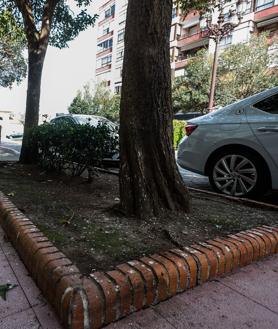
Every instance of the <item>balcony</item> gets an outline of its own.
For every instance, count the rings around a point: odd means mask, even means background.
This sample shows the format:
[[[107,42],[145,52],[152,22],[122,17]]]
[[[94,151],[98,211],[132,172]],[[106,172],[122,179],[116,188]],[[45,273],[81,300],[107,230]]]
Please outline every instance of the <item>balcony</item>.
[[[275,5],[268,8],[261,10],[258,11],[258,8],[257,11],[255,13],[255,22],[260,22],[271,19],[277,17],[278,17],[278,5]]]
[[[112,48],[108,48],[104,50],[101,50],[101,51],[97,53],[96,57],[98,58],[108,54],[111,53],[113,48],[111,47]]]
[[[104,19],[98,23],[98,26],[100,26],[104,24],[113,20],[115,15],[114,14]]]
[[[111,37],[112,37],[114,32],[112,31],[108,33],[99,37],[98,37],[97,41],[98,43],[105,40],[106,39],[110,38]]]
[[[181,36],[178,40],[178,49],[179,47],[182,51],[185,50],[190,50],[196,48],[202,47],[208,44],[209,42],[208,36],[206,31],[201,31],[197,33],[192,35]]]
[[[192,45],[196,44],[196,46],[200,46],[198,45],[207,39],[207,33],[203,31],[201,31],[197,33],[192,35],[183,35],[178,38],[178,42],[177,45],[179,48],[190,45],[192,44]],[[194,47],[195,46],[191,47],[194,48]]]
[[[187,63],[187,59],[181,59],[182,60],[178,60],[176,63],[175,61],[175,70],[181,69],[185,67]]]
[[[96,69],[96,75],[98,75],[111,70],[112,65],[111,64],[107,64],[109,65],[106,65]]]
[[[107,0],[109,1],[105,3],[98,9],[101,11],[105,9],[106,7],[115,3],[115,0]]]

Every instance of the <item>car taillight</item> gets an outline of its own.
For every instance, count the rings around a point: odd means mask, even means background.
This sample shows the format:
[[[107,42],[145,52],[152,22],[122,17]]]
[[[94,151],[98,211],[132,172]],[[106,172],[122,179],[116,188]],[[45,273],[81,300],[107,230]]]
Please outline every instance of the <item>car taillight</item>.
[[[185,132],[187,136],[190,136],[193,132],[193,131],[199,126],[195,125],[190,124],[190,125],[185,126]]]

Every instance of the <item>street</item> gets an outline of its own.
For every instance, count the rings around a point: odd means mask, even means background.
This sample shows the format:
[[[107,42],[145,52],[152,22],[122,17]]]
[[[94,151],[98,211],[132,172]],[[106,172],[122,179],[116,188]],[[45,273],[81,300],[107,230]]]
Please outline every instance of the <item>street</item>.
[[[18,161],[19,159],[20,152],[21,148],[21,141],[16,142],[12,142],[7,139],[0,143],[0,161]]]

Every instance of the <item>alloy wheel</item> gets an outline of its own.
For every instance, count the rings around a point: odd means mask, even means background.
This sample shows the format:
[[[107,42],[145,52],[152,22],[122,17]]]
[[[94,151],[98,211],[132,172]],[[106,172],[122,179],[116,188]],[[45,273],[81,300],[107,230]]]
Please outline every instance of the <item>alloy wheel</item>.
[[[231,154],[223,157],[216,163],[213,169],[213,179],[214,183],[218,190],[225,194],[233,196],[244,196],[254,189],[257,183],[258,177],[257,170],[253,162],[243,155]]]

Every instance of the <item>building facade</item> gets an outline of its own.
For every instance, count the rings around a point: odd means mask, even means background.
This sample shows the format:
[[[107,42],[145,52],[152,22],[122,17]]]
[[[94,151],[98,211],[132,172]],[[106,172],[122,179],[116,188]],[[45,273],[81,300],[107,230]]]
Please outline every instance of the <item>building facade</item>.
[[[188,58],[193,57],[201,48],[206,48],[209,53],[213,53],[215,48],[215,42],[208,38],[206,30],[206,18],[200,16],[198,12],[192,12],[184,18],[177,8],[173,8],[172,25],[170,44],[171,66],[175,77],[181,76],[185,74],[185,69]],[[223,38],[220,45],[222,49],[232,44],[236,44],[242,42],[248,42],[252,34],[268,31],[271,39],[278,35],[278,0],[250,0],[238,5],[238,1],[234,0],[226,4],[224,16],[228,17],[230,9],[236,6],[242,15],[242,20],[232,33]],[[212,15],[212,23],[216,23],[218,18],[218,13],[216,9]],[[270,52],[275,50],[270,47]]]
[[[96,77],[95,81],[99,83],[103,82],[106,86],[110,88],[112,92],[120,93],[122,81],[122,70],[124,51],[124,36],[126,16],[128,0],[105,0],[100,2],[99,13],[97,37],[96,71]]]
[[[120,93],[122,82],[122,71],[124,51],[124,38],[125,24],[128,0],[101,0],[99,8],[99,18],[98,23],[96,80],[97,83],[103,82],[110,88],[112,92]],[[214,53],[214,41],[209,38],[206,32],[206,19],[200,16],[198,12],[194,11],[185,17],[181,13],[178,8],[173,8],[172,17],[172,25],[170,39],[170,46],[171,66],[174,77],[185,75],[185,69],[188,58],[195,55],[198,50],[203,48],[207,49],[210,53]],[[264,31],[268,31],[271,37],[278,36],[278,0],[248,0],[243,3],[238,5],[238,1],[235,0],[228,3],[225,8],[225,17],[229,15],[229,10],[233,7],[238,6],[243,18],[240,25],[229,35],[228,35],[221,40],[221,48],[223,49],[229,45],[248,41],[253,33],[259,33]],[[212,14],[212,23],[216,22],[218,17],[217,10]]]

